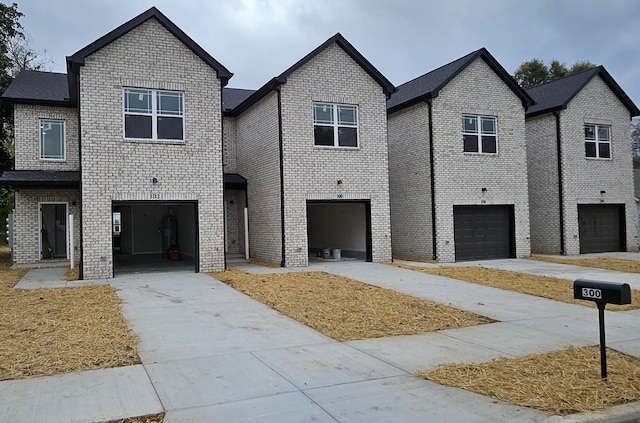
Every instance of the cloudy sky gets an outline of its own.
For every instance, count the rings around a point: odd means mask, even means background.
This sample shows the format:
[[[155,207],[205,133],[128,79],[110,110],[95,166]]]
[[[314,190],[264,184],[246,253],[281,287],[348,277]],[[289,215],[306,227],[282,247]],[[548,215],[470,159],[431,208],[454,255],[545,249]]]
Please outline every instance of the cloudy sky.
[[[390,80],[397,86],[481,47],[486,47],[511,74],[524,61],[535,57],[548,62],[555,58],[570,65],[581,59],[604,65],[635,103],[640,107],[640,0],[451,0],[207,0],[15,0],[24,16],[21,21],[36,50],[45,51],[55,61],[50,70],[66,73],[65,58],[150,7],[154,5],[213,56],[235,74],[229,83],[230,87],[257,89],[337,32],[341,33]]]

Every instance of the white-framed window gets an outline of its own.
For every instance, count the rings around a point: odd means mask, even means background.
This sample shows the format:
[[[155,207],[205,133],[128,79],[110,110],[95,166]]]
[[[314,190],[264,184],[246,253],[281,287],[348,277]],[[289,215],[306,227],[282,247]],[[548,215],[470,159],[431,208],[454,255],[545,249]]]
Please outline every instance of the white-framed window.
[[[176,141],[184,141],[184,96],[182,92],[144,89],[126,88],[123,91],[124,137],[128,139],[142,139]]]
[[[493,116],[463,115],[462,118],[463,145],[463,151],[472,153],[497,154],[497,118]]]
[[[65,120],[49,119],[40,119],[39,123],[40,133],[40,160],[48,160],[63,161],[66,159],[66,155],[65,136],[66,138],[65,124]]]
[[[585,154],[587,158],[611,159],[611,149],[610,126],[600,125],[585,124],[584,128],[585,132]]]
[[[324,103],[313,103],[314,139],[315,146],[344,147],[358,147],[358,111],[357,106],[351,105]]]

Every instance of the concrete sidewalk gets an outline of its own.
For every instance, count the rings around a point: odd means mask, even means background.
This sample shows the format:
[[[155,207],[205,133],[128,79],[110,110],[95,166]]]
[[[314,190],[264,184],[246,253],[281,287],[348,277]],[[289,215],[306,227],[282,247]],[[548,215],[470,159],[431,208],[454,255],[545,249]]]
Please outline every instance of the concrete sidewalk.
[[[140,352],[145,372],[133,371],[131,386],[140,386],[123,396],[149,410],[166,409],[165,423],[215,422],[364,422],[377,421],[402,422],[426,421],[441,422],[622,422],[640,418],[640,404],[621,405],[600,413],[590,413],[561,417],[507,404],[463,390],[441,386],[412,376],[414,372],[450,362],[483,362],[499,357],[515,357],[561,349],[571,345],[592,345],[598,342],[597,310],[563,303],[378,264],[355,262],[318,262],[303,270],[320,270],[444,303],[491,317],[501,322],[497,323],[412,336],[404,336],[338,343],[203,274],[184,272],[129,275],[110,280],[124,301],[123,310],[133,331],[140,337]],[[117,382],[100,381],[92,372],[58,376],[51,378],[82,377],[81,390],[73,383],[52,395],[50,377],[0,383],[0,421],[42,421],[38,410],[49,410],[44,421],[55,422],[103,421],[133,414],[125,403],[112,405],[111,416],[94,417],[91,408],[99,409],[104,397],[118,398]],[[637,329],[638,312],[611,312],[607,314],[607,344],[634,356],[640,356],[640,333]],[[64,413],[56,406],[59,398],[76,397],[85,405]],[[264,273],[278,271],[248,264],[245,269]],[[28,396],[20,402],[25,384],[29,381]],[[105,386],[116,391],[109,394],[100,389]],[[153,386],[151,395],[145,386]]]

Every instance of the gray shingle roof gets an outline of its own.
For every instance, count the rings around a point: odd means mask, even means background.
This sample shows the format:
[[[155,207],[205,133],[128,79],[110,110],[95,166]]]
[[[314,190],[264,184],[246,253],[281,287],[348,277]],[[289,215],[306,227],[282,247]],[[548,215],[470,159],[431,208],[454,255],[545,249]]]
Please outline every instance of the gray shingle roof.
[[[255,90],[232,88],[226,88],[226,86],[223,90],[223,110],[231,110],[241,103],[252,94],[256,91]]]
[[[462,57],[454,61],[399,86],[397,92],[391,96],[387,103],[388,112],[393,112],[412,105],[424,100],[437,97],[440,91],[452,80],[470,64],[478,58],[482,58],[522,101],[525,108],[529,106],[534,102],[527,94],[515,81],[510,75],[485,48],[481,48]]]
[[[537,103],[528,109],[527,114],[528,117],[563,109],[566,108],[569,103],[588,83],[594,76],[599,75],[630,112],[631,116],[635,116],[640,115],[640,111],[637,107],[610,75],[602,65],[597,67],[573,74],[557,80],[533,87],[528,89],[527,92]]]
[[[70,105],[68,83],[66,74],[58,73],[23,70],[16,77],[2,95],[2,98],[8,100],[20,103],[30,103],[60,105]]]
[[[79,188],[80,172],[76,171],[53,171],[31,170],[14,170],[12,171],[5,171],[0,178],[0,185],[8,185],[14,188]]]

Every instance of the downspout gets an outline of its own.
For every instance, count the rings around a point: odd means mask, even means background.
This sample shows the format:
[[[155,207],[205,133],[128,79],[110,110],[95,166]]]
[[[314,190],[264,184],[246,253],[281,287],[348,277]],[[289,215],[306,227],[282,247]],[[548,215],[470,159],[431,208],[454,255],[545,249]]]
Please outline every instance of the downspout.
[[[557,161],[558,183],[559,217],[560,249],[560,253],[564,254],[565,250],[564,246],[565,242],[565,235],[563,219],[564,212],[563,189],[562,149],[561,142],[561,134],[560,113],[554,110],[553,114],[556,120],[556,145]]]
[[[431,209],[432,223],[431,227],[432,233],[432,259],[437,261],[437,251],[436,228],[436,217],[435,194],[435,182],[434,159],[433,130],[432,98],[425,99],[428,109],[429,155],[430,179]]]
[[[84,264],[83,247],[83,219],[82,174],[82,148],[81,115],[80,84],[80,74],[79,69],[76,75],[76,85],[75,83],[77,104],[78,138],[79,177],[78,198],[80,215],[78,220],[79,230],[79,257],[80,257],[78,269],[79,275],[79,280],[84,280],[84,269],[83,262]],[[74,228],[70,228],[72,232],[71,236],[74,236],[73,232]],[[115,271],[112,267],[112,274]],[[112,266],[114,265],[112,259]]]
[[[222,206],[223,212],[223,224],[226,226],[223,229],[223,249],[224,265],[223,269],[227,271],[227,221],[226,192],[226,188],[224,180],[225,170],[225,154],[224,145],[225,141],[224,136],[224,101],[223,94],[224,86],[220,80],[220,96],[221,140],[221,164],[222,174],[223,196],[223,202]]]
[[[279,85],[275,87],[277,95],[278,117],[278,130],[279,152],[280,189],[281,235],[281,261],[280,266],[285,268],[286,262],[285,235],[285,215],[284,192],[284,176],[283,153],[282,115],[281,92],[281,86]]]

